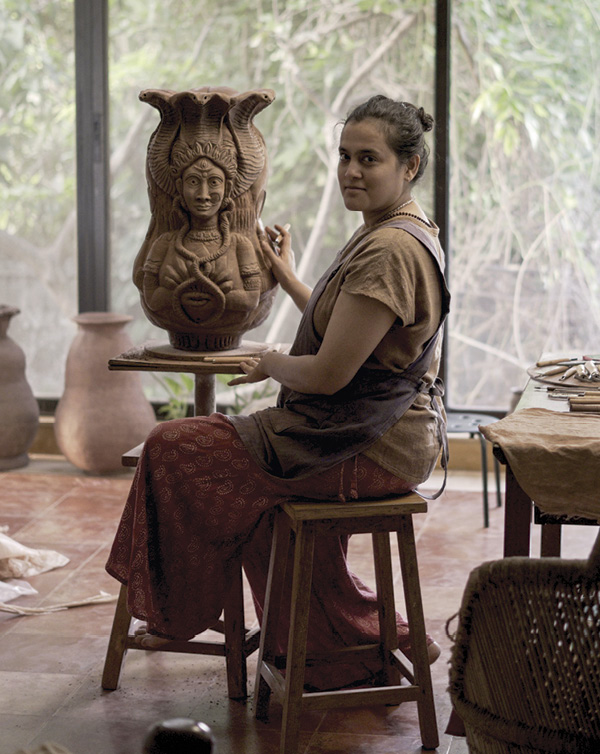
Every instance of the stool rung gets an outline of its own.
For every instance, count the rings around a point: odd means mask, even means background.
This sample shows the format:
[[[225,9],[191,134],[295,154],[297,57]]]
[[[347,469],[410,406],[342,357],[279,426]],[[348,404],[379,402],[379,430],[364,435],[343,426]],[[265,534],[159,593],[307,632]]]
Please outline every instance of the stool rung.
[[[215,656],[225,656],[225,641],[187,640],[174,640],[166,644],[161,645],[156,649],[149,647],[145,647],[136,642],[133,635],[128,635],[125,645],[126,649],[145,650],[143,651],[154,652],[158,651],[165,652],[208,655]],[[252,629],[247,632],[244,642],[243,651],[246,657],[257,649],[260,641],[260,629]]]
[[[411,685],[415,683],[413,671],[407,664],[405,655],[398,649],[390,650],[390,658],[392,665],[399,669],[401,673],[408,681]]]
[[[285,693],[285,680],[279,672],[278,668],[273,664],[264,660],[260,669],[260,675],[268,682],[269,686],[277,701],[281,702]]]
[[[335,691],[302,693],[302,709],[311,710],[358,706],[375,704],[382,705],[396,705],[406,701],[417,701],[421,699],[423,693],[418,687],[412,685],[408,686],[389,686],[377,688],[371,688],[347,689]]]
[[[306,667],[310,667],[320,664],[334,664],[340,661],[348,663],[354,660],[358,662],[367,661],[371,659],[375,660],[381,656],[381,648],[379,644],[353,645],[339,650],[320,653],[314,653],[306,657],[305,662]],[[286,667],[286,655],[279,655],[274,658],[273,665],[280,670]]]
[[[134,649],[152,652],[158,651],[163,652],[194,654],[200,654],[216,656],[225,656],[225,646],[224,642],[196,641],[191,641],[174,640],[155,649],[149,647],[145,647],[135,642],[133,637],[129,636],[126,643],[127,649]]]

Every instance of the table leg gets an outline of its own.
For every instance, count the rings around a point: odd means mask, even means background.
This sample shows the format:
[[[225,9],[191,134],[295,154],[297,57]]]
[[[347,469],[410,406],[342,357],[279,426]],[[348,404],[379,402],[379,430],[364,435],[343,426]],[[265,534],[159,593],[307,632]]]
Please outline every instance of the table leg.
[[[560,557],[561,547],[561,523],[544,523],[541,528],[541,551],[540,553],[542,557]]]
[[[517,555],[524,556],[530,556],[530,541],[532,510],[532,502],[530,498],[522,489],[515,477],[508,463],[506,469],[505,516],[504,551],[504,557]]]
[[[214,374],[195,374],[194,412],[196,416],[208,416],[216,411],[216,378]]]

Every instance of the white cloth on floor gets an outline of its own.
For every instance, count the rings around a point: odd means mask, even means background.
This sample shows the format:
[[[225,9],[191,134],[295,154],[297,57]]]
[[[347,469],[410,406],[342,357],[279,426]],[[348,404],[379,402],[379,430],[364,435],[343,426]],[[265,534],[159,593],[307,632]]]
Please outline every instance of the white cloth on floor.
[[[27,581],[16,579],[0,580],[0,603],[5,603],[15,599],[21,596],[27,595],[38,594],[37,590],[32,587]]]
[[[39,550],[27,547],[17,542],[4,533],[7,527],[0,527],[0,578],[26,578],[66,565],[70,560],[57,552],[49,550]]]

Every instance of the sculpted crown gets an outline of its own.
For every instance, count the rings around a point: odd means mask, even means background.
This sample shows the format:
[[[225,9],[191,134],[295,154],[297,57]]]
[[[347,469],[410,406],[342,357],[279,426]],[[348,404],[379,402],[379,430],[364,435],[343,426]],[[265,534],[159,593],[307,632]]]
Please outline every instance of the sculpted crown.
[[[254,116],[270,104],[276,96],[272,90],[264,89],[241,93],[226,87],[204,87],[180,92],[157,89],[143,90],[139,98],[159,110],[161,119],[148,144],[148,169],[151,177],[160,189],[171,196],[176,195],[175,181],[184,169],[201,156],[209,157],[230,175],[234,176],[232,197],[239,196],[249,189],[262,174],[267,160],[263,137],[253,124]]]

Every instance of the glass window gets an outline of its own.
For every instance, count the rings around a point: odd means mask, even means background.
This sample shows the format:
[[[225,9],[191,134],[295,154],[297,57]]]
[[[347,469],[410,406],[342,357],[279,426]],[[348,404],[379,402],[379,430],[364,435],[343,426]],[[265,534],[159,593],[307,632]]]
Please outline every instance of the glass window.
[[[58,396],[62,393],[66,354],[75,331],[71,318],[77,313],[76,201],[75,192],[75,103],[73,5],[71,0],[24,2],[17,0],[5,0],[0,5],[0,190],[0,257],[2,261],[0,280],[0,303],[18,307],[22,312],[11,321],[9,335],[26,351],[28,380],[37,397]]]
[[[454,301],[448,328],[448,401],[452,407],[506,408],[512,386],[523,386],[525,369],[544,351],[600,351],[597,340],[600,325],[597,154],[600,88],[600,21],[594,5],[586,0],[533,0],[507,5],[484,0],[454,0],[452,32],[450,284]],[[110,30],[112,309],[134,315],[130,334],[135,343],[167,335],[151,326],[141,311],[130,271],[151,219],[145,185],[145,150],[158,119],[157,111],[137,100],[141,89],[161,87],[178,90],[222,83],[239,90],[274,88],[278,99],[255,120],[267,141],[271,169],[263,221],[291,223],[300,272],[311,284],[360,220],[344,211],[335,183],[335,127],[354,103],[377,91],[433,109],[434,3],[421,0],[400,4],[391,0],[361,0],[360,4],[313,0],[204,2],[111,1]],[[27,352],[29,381],[38,397],[61,395],[66,352],[76,329],[70,318],[76,313],[75,122],[73,0],[4,1],[0,6],[0,233],[2,268],[0,302],[20,307],[22,313],[12,321],[10,333]],[[268,320],[248,337],[273,342],[290,340],[297,324],[297,314],[281,294]],[[416,192],[426,212],[432,212],[432,172]]]
[[[454,298],[448,332],[448,395],[451,406],[507,408],[512,386],[523,387],[526,367],[534,364],[542,352],[571,353],[600,352],[600,244],[598,232],[600,189],[598,145],[600,134],[600,15],[596,4],[582,0],[545,0],[541,2],[497,3],[486,0],[454,0],[453,9],[451,128],[451,238],[450,287]]]

